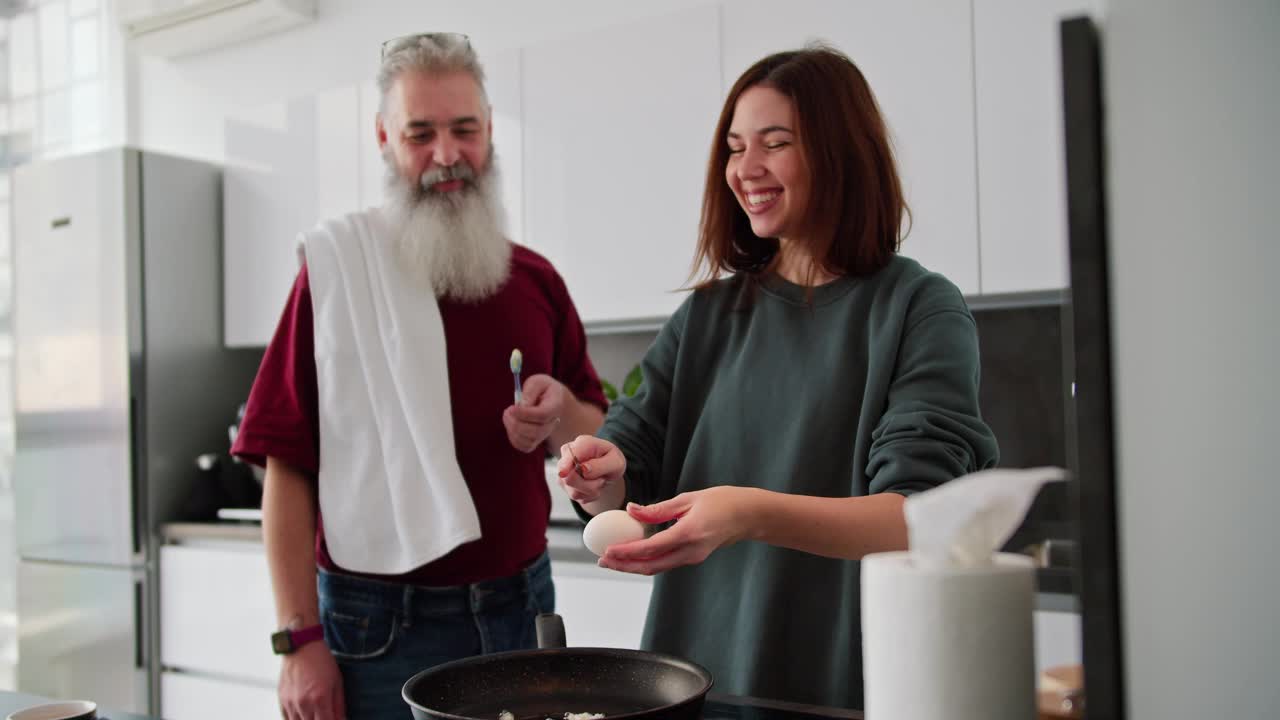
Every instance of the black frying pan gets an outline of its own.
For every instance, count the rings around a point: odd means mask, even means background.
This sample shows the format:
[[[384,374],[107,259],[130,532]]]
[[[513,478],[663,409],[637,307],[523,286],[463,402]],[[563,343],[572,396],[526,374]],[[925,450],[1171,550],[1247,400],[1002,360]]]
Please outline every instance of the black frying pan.
[[[517,651],[473,657],[442,664],[421,672],[406,682],[401,693],[416,720],[497,720],[504,710],[519,720],[562,719],[566,713],[602,713],[611,718],[697,719],[713,680],[709,671],[691,662],[667,655],[633,650],[598,648],[566,648],[563,623],[558,615],[546,614],[537,617],[539,650]]]

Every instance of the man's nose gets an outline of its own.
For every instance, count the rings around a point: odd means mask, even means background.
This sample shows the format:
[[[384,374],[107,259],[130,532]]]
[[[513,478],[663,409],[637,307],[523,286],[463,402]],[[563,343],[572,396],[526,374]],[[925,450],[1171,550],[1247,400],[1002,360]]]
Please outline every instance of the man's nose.
[[[449,167],[454,165],[458,160],[460,155],[458,146],[456,142],[446,136],[438,139],[435,145],[432,161],[437,165]]]

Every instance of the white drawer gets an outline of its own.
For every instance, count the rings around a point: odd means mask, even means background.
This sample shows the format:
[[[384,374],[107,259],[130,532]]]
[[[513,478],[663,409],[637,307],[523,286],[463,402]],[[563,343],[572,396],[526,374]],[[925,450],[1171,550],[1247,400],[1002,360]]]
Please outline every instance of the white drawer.
[[[167,720],[225,720],[232,718],[239,720],[275,720],[281,716],[275,688],[227,681],[172,672],[164,672],[161,676],[161,715]]]
[[[163,546],[160,553],[160,659],[164,667],[237,679],[241,678],[274,686],[279,677],[280,659],[271,652],[269,636],[277,628],[265,553],[261,545],[248,543],[223,546]]]
[[[1035,648],[1037,674],[1053,666],[1078,664],[1082,662],[1081,633],[1081,619],[1079,614],[1072,612],[1038,611],[1034,613]]]

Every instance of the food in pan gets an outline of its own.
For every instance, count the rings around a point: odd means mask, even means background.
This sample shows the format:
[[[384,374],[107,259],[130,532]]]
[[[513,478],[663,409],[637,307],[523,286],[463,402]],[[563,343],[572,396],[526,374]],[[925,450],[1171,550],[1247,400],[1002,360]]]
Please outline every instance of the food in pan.
[[[564,720],[598,720],[604,716],[603,712],[567,712],[564,715]],[[498,714],[498,720],[516,720],[516,716],[511,714],[510,710],[504,710]],[[553,716],[546,720],[556,720]]]

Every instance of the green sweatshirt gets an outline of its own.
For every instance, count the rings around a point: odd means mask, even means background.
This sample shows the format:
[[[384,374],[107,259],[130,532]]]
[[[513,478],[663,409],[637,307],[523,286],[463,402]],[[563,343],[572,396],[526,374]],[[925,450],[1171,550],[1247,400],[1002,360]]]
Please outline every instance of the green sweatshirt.
[[[833,497],[922,491],[997,462],[997,442],[980,417],[978,402],[979,364],[976,325],[955,285],[899,255],[882,271],[866,278],[842,278],[811,291],[772,275],[755,281],[740,273],[692,294],[671,317],[643,358],[644,381],[636,396],[612,404],[600,436],[618,445],[627,460],[628,500],[646,504],[715,485],[751,486],[786,493]],[[695,660],[713,672],[717,692],[861,709],[862,693],[859,562],[826,558],[755,542],[743,542],[714,552],[705,562],[656,576],[642,647]]]

